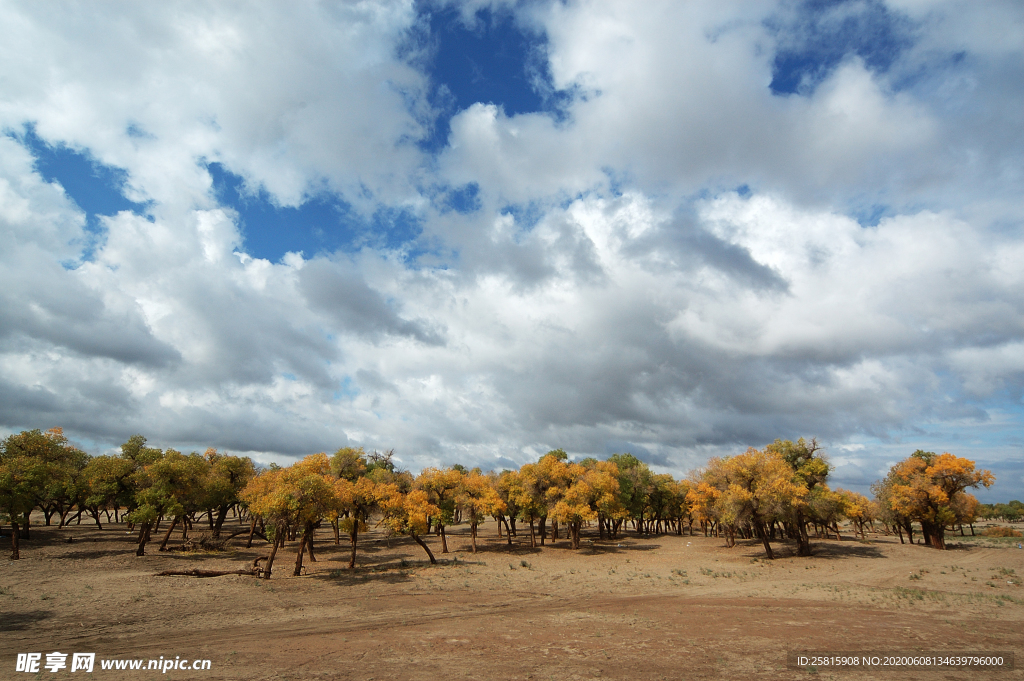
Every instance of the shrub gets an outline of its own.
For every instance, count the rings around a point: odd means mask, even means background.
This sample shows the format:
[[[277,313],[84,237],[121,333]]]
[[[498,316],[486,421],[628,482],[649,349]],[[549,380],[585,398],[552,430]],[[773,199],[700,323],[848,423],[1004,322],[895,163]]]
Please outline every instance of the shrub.
[[[1000,527],[988,527],[981,532],[981,535],[991,537],[1024,537],[1023,533],[1008,527]]]

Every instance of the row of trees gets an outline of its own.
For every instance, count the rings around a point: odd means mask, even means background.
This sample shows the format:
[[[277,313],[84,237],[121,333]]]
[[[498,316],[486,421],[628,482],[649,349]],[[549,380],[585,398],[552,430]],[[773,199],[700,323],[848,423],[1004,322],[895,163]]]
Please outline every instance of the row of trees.
[[[761,539],[767,556],[774,557],[769,541],[778,534],[796,541],[799,556],[810,555],[809,527],[813,527],[816,535],[834,533],[839,538],[839,520],[848,519],[863,538],[866,527],[879,520],[888,531],[913,541],[913,523],[919,523],[926,543],[944,550],[946,528],[975,523],[981,504],[965,489],[991,485],[995,479],[990,471],[976,469],[973,461],[946,453],[940,455],[919,450],[892,468],[886,478],[873,486],[875,501],[853,491],[829,488],[826,481],[832,467],[821,455],[817,442],[800,439],[796,443],[779,440],[761,450],[752,448],[740,455],[713,460],[693,477],[695,486],[686,498],[700,520],[720,525],[731,546],[737,533]]]
[[[706,535],[723,536],[731,547],[739,537],[760,540],[769,559],[775,556],[770,542],[788,538],[796,543],[798,555],[811,555],[811,537],[839,535],[839,521],[849,520],[860,535],[879,520],[887,530],[913,541],[913,523],[920,525],[926,543],[943,549],[946,528],[973,523],[984,509],[965,489],[993,483],[991,472],[974,470],[974,462],[951,455],[918,451],[892,468],[887,477],[874,486],[875,500],[827,485],[831,467],[815,440],[781,441],[731,457],[715,458],[683,480],[656,473],[631,454],[616,454],[603,461],[590,458],[572,463],[563,450],[555,450],[516,471],[485,472],[456,465],[447,469],[426,468],[417,476],[396,468],[390,452],[379,454],[351,448],[309,456],[286,469],[274,465],[257,475],[251,460],[209,450],[203,455],[148,448],[142,435],[132,437],[117,456],[91,457],[70,445],[59,428],[47,432],[29,431],[5,439],[0,450],[0,519],[11,523],[13,556],[18,556],[18,537],[27,535],[30,511],[40,508],[48,525],[55,516],[63,526],[72,513],[91,516],[101,528],[100,515],[124,511],[126,520],[138,527],[138,555],[143,555],[152,532],[168,522],[160,547],[164,549],[175,527],[181,527],[184,538],[192,524],[205,516],[215,538],[230,511],[249,520],[249,540],[258,535],[272,544],[264,571],[268,577],[278,551],[289,539],[298,541],[294,573],[300,574],[304,554],[314,561],[313,536],[325,523],[332,526],[336,543],[344,532],[351,545],[350,568],[355,566],[359,534],[373,521],[392,535],[409,535],[436,561],[423,537],[432,532],[439,537],[442,553],[448,552],[446,529],[457,522],[468,522],[474,552],[480,522],[492,516],[509,545],[520,530],[518,523],[528,525],[531,547],[563,535],[578,549],[583,527],[596,524],[599,538],[613,538],[630,525],[635,533],[693,532],[696,523]]]
[[[987,520],[999,520],[1012,523],[1017,522],[1024,518],[1024,502],[1017,500],[1013,500],[1007,503],[993,504],[980,504],[978,510],[979,518]]]
[[[30,537],[30,513],[37,508],[43,513],[46,526],[56,518],[61,526],[89,515],[102,530],[101,513],[109,521],[112,512],[116,523],[123,511],[125,520],[139,527],[138,555],[142,555],[152,530],[162,518],[170,522],[161,546],[165,547],[173,528],[181,525],[184,538],[195,520],[205,514],[213,537],[219,536],[225,519],[239,502],[239,494],[256,475],[255,467],[249,458],[220,454],[214,449],[187,455],[172,449],[164,450],[147,447],[145,437],[135,435],[122,445],[119,456],[90,456],[69,444],[61,429],[56,428],[43,432],[35,430],[9,436],[0,445],[0,521],[11,524],[12,558],[20,558],[19,539]]]

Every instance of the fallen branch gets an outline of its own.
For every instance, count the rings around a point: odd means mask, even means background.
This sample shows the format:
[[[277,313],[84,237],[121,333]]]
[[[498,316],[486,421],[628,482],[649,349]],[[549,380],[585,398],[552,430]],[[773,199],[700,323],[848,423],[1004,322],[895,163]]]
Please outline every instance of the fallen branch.
[[[228,575],[237,575],[256,576],[256,572],[250,569],[246,570],[220,571],[212,570],[191,569],[189,570],[169,570],[158,573],[154,576],[186,576],[202,578],[223,576]]]
[[[250,528],[243,528],[243,529],[236,531],[232,533],[221,542],[224,543],[233,538],[240,535],[250,535]],[[258,530],[252,532],[252,537],[258,537],[263,540],[269,542],[269,541],[263,533]]]

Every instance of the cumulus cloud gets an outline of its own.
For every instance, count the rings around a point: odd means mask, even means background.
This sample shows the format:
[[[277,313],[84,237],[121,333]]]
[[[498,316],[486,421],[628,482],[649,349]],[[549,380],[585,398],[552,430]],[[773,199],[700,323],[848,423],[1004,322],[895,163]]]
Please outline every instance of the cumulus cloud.
[[[963,450],[997,462],[1018,461],[1024,330],[1020,188],[1024,138],[1020,42],[1008,39],[1021,14],[1007,5],[846,3],[838,15],[811,20],[803,5],[764,3],[724,6],[671,3],[545,3],[506,7],[537,41],[534,57],[546,59],[550,110],[510,115],[498,101],[475,102],[453,113],[447,144],[434,153],[424,144],[439,116],[429,94],[441,77],[411,42],[425,24],[412,2],[317,6],[126,7],[47,13],[33,5],[5,4],[1,43],[0,165],[0,426],[9,429],[61,426],[102,449],[141,431],[158,444],[248,452],[266,462],[350,444],[396,449],[403,464],[512,467],[559,446],[579,456],[629,450],[661,469],[680,474],[711,456],[784,437],[819,435],[833,453],[837,477],[859,490],[914,448]],[[289,252],[275,262],[249,253],[239,206],[213,191],[208,167],[215,162],[242,179],[241,193],[274,209],[328,196],[366,217],[387,210],[413,216],[421,231],[403,240],[365,239],[349,250],[316,254]],[[106,216],[86,216],[57,181],[43,178],[22,133],[30,125],[46,144],[60,144],[124,171],[126,197],[145,207]],[[779,90],[781,54],[812,54],[816,32],[872,25],[883,20],[894,47],[883,60],[852,37],[788,91]],[[1010,26],[987,42],[983,26]],[[444,198],[470,187],[471,202]],[[478,6],[466,4],[461,14],[471,24]],[[971,31],[952,30],[963,13]]]

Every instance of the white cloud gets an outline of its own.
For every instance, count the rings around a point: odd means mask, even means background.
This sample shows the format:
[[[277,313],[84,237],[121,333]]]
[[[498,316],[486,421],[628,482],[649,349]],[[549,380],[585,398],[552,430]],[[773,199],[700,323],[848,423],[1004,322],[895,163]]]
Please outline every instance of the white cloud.
[[[355,443],[397,449],[405,464],[522,462],[553,446],[588,454],[630,448],[673,473],[700,464],[707,455],[787,436],[819,435],[843,454],[844,476],[871,476],[904,445],[891,439],[918,432],[1008,432],[1021,384],[1024,304],[1020,267],[1021,89],[1012,42],[989,46],[952,34],[945,5],[910,10],[925,35],[882,74],[853,56],[843,61],[808,96],[777,97],[769,89],[777,37],[766,25],[776,5],[621,4],[592,2],[529,6],[521,19],[545,30],[554,86],[579,88],[563,119],[540,113],[511,116],[482,102],[454,115],[449,147],[432,159],[414,145],[430,122],[426,76],[395,56],[416,15],[411,3],[302,6],[137,7],[58,13],[31,4],[5,5],[0,40],[0,126],[16,132],[32,122],[43,139],[72,146],[127,171],[131,198],[152,200],[146,217],[127,212],[102,218],[103,236],[84,263],[85,217],[57,186],[42,181],[27,151],[11,137],[0,137],[0,383],[0,424],[13,429],[64,425],[78,436],[109,444],[138,430],[157,443],[256,452],[265,459]],[[334,191],[366,210],[381,204],[411,208],[423,222],[423,259],[380,248],[315,256],[289,253],[276,264],[247,254],[235,211],[213,198],[204,164],[216,160],[289,206],[315,191]],[[481,209],[466,215],[432,209],[428,195],[436,186],[480,185]],[[877,203],[886,209],[876,226],[863,227],[857,216]],[[1020,447],[999,434],[998,455],[1009,460]],[[970,53],[955,66],[935,66],[955,48]],[[972,21],[991,10],[971,4]]]

